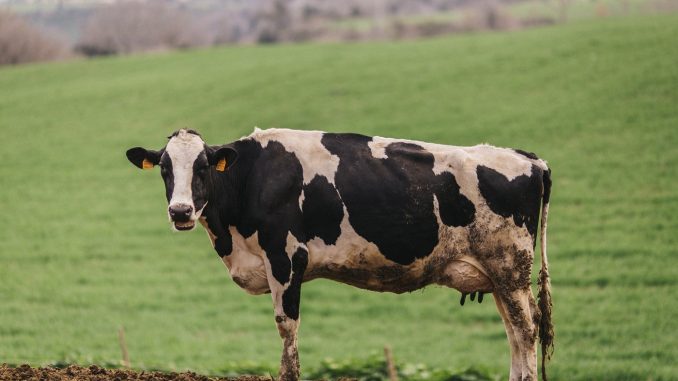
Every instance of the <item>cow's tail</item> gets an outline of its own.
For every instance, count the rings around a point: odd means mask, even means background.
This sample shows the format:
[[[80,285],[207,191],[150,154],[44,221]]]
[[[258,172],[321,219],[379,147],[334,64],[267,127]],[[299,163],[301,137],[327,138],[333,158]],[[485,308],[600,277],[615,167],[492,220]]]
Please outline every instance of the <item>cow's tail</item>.
[[[542,359],[541,372],[543,381],[547,381],[546,368],[546,361],[551,358],[554,347],[554,327],[551,319],[552,307],[550,278],[548,270],[547,247],[547,220],[551,187],[551,170],[547,168],[543,174],[543,192],[541,218],[540,224],[541,228],[540,238],[541,244],[541,268],[539,273],[538,286],[538,306],[540,311],[539,328],[539,340],[541,344]]]

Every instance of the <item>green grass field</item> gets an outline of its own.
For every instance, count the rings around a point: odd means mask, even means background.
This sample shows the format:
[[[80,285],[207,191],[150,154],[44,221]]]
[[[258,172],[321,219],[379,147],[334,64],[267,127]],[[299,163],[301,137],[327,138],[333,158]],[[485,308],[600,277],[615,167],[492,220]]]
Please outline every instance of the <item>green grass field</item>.
[[[230,279],[203,231],[172,233],[166,220],[164,189],[158,173],[139,171],[126,161],[124,151],[131,146],[161,147],[172,130],[187,126],[198,129],[212,145],[229,141],[251,132],[253,126],[348,131],[461,145],[488,143],[534,151],[551,163],[554,182],[549,225],[549,252],[555,304],[556,350],[549,372],[557,380],[678,380],[678,265],[678,16],[654,16],[591,22],[502,34],[481,34],[413,42],[244,47],[0,69],[0,209],[5,214],[0,236],[0,362],[41,364],[58,361],[107,363],[120,361],[117,330],[124,325],[133,366],[218,372],[233,363],[253,361],[276,369],[281,345],[274,323],[270,297],[245,295]],[[398,361],[453,368],[482,367],[495,374],[508,375],[509,353],[503,326],[491,299],[460,307],[458,291],[434,287],[405,295],[377,294],[322,280],[304,285],[300,345],[302,368],[316,366],[323,358],[361,358],[390,344]]]

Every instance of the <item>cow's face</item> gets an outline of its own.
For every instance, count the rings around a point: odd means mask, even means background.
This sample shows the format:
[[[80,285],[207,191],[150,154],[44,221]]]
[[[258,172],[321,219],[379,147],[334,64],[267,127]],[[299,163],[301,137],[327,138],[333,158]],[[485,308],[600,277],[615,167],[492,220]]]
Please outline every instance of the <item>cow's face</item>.
[[[208,203],[210,190],[215,170],[223,172],[234,163],[237,153],[229,146],[213,147],[207,146],[196,131],[181,129],[170,136],[168,144],[162,149],[158,151],[153,151],[138,147],[133,148],[127,151],[127,158],[139,168],[150,169],[157,165],[161,167],[161,173],[165,186],[168,203],[168,215],[174,229],[181,231],[186,231],[194,228],[196,220],[200,217]]]

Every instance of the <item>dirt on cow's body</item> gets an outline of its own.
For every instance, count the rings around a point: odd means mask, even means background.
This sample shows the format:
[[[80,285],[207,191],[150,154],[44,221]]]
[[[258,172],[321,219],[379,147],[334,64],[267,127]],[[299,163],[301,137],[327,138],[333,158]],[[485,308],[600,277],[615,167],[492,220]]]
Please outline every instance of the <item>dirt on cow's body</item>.
[[[124,369],[107,369],[94,365],[87,367],[72,365],[65,368],[42,367],[36,368],[26,365],[14,367],[3,364],[0,367],[0,381],[15,381],[19,380],[44,381],[271,381],[272,377],[254,376],[224,377],[213,377],[201,375],[192,372],[170,373],[151,371],[139,371]]]

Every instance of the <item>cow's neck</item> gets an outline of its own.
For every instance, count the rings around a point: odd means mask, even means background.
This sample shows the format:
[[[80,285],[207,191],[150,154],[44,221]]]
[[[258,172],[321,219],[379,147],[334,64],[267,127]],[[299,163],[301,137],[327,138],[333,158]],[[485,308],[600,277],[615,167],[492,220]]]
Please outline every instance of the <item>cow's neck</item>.
[[[259,150],[253,148],[251,142],[238,141],[233,144],[238,152],[238,160],[234,165],[223,172],[219,172],[215,168],[211,168],[208,184],[208,203],[205,210],[204,215],[209,216],[218,216],[220,224],[223,228],[228,229],[228,226],[234,226],[238,225],[243,216],[245,188],[251,170],[252,164],[258,156]]]
[[[209,196],[207,204],[205,208],[204,215],[209,216],[217,216],[224,227],[233,224],[239,220],[240,214],[239,198],[240,192],[232,173],[228,172],[221,173],[212,168],[209,176],[208,187]]]

